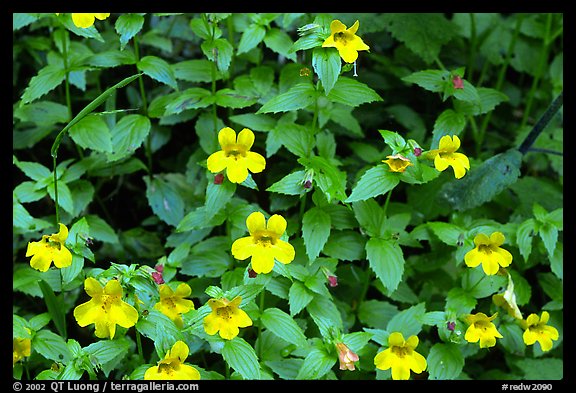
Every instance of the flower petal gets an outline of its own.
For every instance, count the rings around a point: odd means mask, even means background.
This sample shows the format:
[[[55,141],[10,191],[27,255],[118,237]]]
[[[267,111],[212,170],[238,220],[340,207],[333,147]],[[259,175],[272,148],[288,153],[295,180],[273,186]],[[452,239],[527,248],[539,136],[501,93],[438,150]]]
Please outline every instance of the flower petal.
[[[411,370],[415,372],[416,373],[420,373],[424,371],[426,369],[427,365],[426,359],[422,355],[417,352],[413,352],[411,357],[409,358],[411,359],[410,366]]]
[[[232,128],[228,127],[224,127],[219,131],[218,138],[219,143],[222,148],[226,146],[232,145],[236,144],[236,133]]]
[[[89,13],[72,13],[72,18],[73,22],[77,27],[82,28],[87,28],[93,25],[95,20],[94,15]]]
[[[131,327],[135,325],[138,319],[138,313],[136,309],[132,306],[125,302],[120,300],[119,304],[112,304],[110,308],[110,313],[109,317],[110,321],[121,326],[125,328]]]
[[[207,167],[209,171],[213,173],[217,173],[222,171],[229,165],[229,160],[226,156],[224,151],[220,150],[210,155],[207,160]]]
[[[356,20],[354,24],[349,28],[346,30],[353,35],[355,35],[359,27],[359,20]]]
[[[474,248],[465,254],[464,259],[465,259],[465,263],[468,267],[472,267],[473,268],[478,266],[482,261],[483,255],[485,254],[478,252],[478,248]]]
[[[215,310],[213,312],[206,316],[203,321],[203,324],[205,332],[209,335],[214,335],[220,330],[221,318],[217,318]]]
[[[183,298],[187,297],[191,295],[191,287],[186,283],[183,283],[179,284],[174,293],[174,296],[178,297]]]
[[[405,342],[403,335],[399,332],[395,332],[391,333],[388,339],[388,343],[389,347],[398,346],[403,346]]]
[[[70,266],[72,262],[72,255],[70,251],[63,245],[62,244],[60,250],[54,249],[53,252],[54,265],[58,268],[64,268]]]
[[[377,368],[381,370],[385,370],[389,369],[392,365],[394,356],[395,356],[392,352],[390,348],[387,349],[377,354],[374,359],[374,363]]]
[[[346,26],[339,20],[333,20],[330,25],[331,35],[333,35],[336,33],[342,32],[346,30]]]
[[[236,308],[231,314],[233,323],[237,325],[239,327],[245,327],[252,326],[252,321],[246,312],[240,309]]]
[[[295,257],[295,250],[293,246],[289,243],[281,240],[277,240],[275,245],[271,246],[274,254],[274,258],[283,264],[287,264],[293,261]]]
[[[249,129],[247,128],[243,128],[239,133],[237,137],[237,144],[244,146],[246,150],[250,150],[250,149],[253,145],[255,138],[255,136],[253,132]]]
[[[341,57],[346,63],[353,63],[357,60],[358,56],[358,52],[353,46],[347,45],[345,46],[338,46],[338,50]]]
[[[250,234],[253,235],[257,232],[266,230],[266,221],[265,217],[263,213],[257,211],[252,213],[247,217],[246,222],[247,227]]]
[[[439,154],[435,156],[434,160],[434,164],[436,169],[441,172],[447,169],[449,165],[449,161],[445,159]]]
[[[268,273],[273,270],[274,264],[274,258],[273,254],[269,252],[270,251],[263,247],[256,247],[253,255],[251,261],[252,268],[256,273],[260,274],[264,274]]]
[[[511,263],[513,258],[511,253],[510,252],[506,250],[501,248],[497,248],[496,253],[500,258],[498,262],[502,267],[506,267],[510,265]]]
[[[84,289],[85,291],[89,296],[94,298],[103,294],[103,288],[99,282],[94,278],[93,277],[89,277],[85,280],[84,285]]]
[[[221,326],[219,333],[221,337],[225,339],[230,340],[237,336],[239,333],[239,328],[233,324],[229,323],[222,323]]]
[[[497,232],[493,232],[490,236],[490,243],[495,246],[499,246],[503,244],[505,242],[505,238],[504,234],[498,231]]]
[[[104,20],[111,15],[109,14],[111,13],[93,13],[94,17],[100,20]]]
[[[264,157],[258,153],[249,151],[246,155],[246,164],[249,171],[253,173],[259,173],[261,172],[265,169],[266,165],[266,161]]]
[[[104,312],[101,307],[102,303],[93,299],[85,303],[78,305],[74,310],[73,314],[79,326],[84,327],[88,326],[96,321],[104,318]]]
[[[189,347],[182,341],[180,340],[175,343],[167,354],[166,353],[165,359],[174,358],[178,358],[178,359],[181,363],[185,361],[187,359],[189,352]]]
[[[254,247],[257,247],[257,245],[254,241],[254,238],[250,236],[247,237],[239,238],[232,244],[231,252],[234,257],[239,260],[244,260],[253,255],[254,251]]]
[[[369,46],[364,43],[362,39],[358,36],[353,36],[353,37],[348,44],[349,45],[353,47],[356,51],[367,50],[371,49],[369,47]]]
[[[119,281],[115,279],[110,279],[106,284],[103,291],[105,294],[121,298],[123,291]]]
[[[30,266],[35,269],[42,272],[46,272],[50,268],[52,261],[52,254],[44,250],[38,250],[38,252],[31,258],[30,262]]]
[[[186,364],[182,364],[177,370],[175,370],[171,379],[178,380],[199,380],[201,379],[199,371],[195,369],[195,368],[191,366]]]
[[[231,160],[228,165],[226,173],[229,180],[234,183],[241,183],[247,179],[248,175],[248,171],[245,160]]]
[[[483,258],[482,265],[483,271],[484,271],[486,275],[495,275],[498,271],[500,267],[499,262],[498,264],[499,259],[498,254],[497,254],[491,253],[493,254],[483,254],[482,257]]]
[[[334,39],[334,35],[331,35],[323,42],[322,47],[337,47],[337,45]]]
[[[286,221],[281,215],[275,214],[268,219],[267,226],[267,230],[273,232],[279,237],[283,235],[285,231],[287,226],[287,222]]]

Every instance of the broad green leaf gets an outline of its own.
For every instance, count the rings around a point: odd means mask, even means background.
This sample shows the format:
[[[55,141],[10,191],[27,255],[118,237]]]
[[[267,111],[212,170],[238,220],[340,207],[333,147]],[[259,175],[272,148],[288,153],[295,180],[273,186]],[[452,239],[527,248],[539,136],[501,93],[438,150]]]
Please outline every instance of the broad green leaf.
[[[85,149],[91,149],[95,151],[110,153],[112,152],[112,139],[110,131],[103,117],[94,114],[90,114],[77,123],[69,129],[69,134],[76,144]]]
[[[146,196],[149,205],[157,216],[165,222],[173,226],[177,226],[184,216],[184,211],[185,205],[183,199],[174,185],[160,176],[156,176],[152,178],[146,175],[143,179],[146,185]]]
[[[227,40],[223,38],[218,38],[213,40],[211,39],[206,40],[205,42],[200,45],[202,50],[209,60],[216,62],[217,67],[220,72],[225,72],[229,69],[234,49],[231,43]]]
[[[322,348],[313,348],[308,354],[304,360],[296,379],[301,380],[317,380],[324,376],[327,372],[328,373],[337,360],[336,356],[328,353]]]
[[[424,70],[422,71],[418,71],[411,74],[402,78],[403,81],[416,84],[421,87],[429,91],[434,92],[443,92],[447,84],[451,83],[449,80],[449,72],[440,70]]]
[[[558,239],[558,229],[552,225],[547,222],[539,226],[538,230],[538,234],[542,240],[547,251],[549,256],[552,256],[554,253]]]
[[[532,243],[533,237],[536,232],[536,224],[534,219],[529,219],[518,225],[516,233],[516,240],[520,253],[526,262],[531,253],[532,249]]]
[[[22,107],[15,108],[13,116],[24,122],[32,122],[39,125],[50,125],[58,123],[66,123],[69,118],[67,106],[51,101],[38,101],[33,103],[21,106]]]
[[[423,322],[422,321],[426,312],[425,303],[420,303],[396,314],[387,324],[386,330],[390,332],[398,332],[402,333],[405,339],[413,335],[418,335],[422,329]]]
[[[341,60],[338,51],[333,48],[326,48],[318,47],[313,49],[312,58],[312,65],[322,84],[326,95],[328,95],[336,83],[340,74],[341,68]]]
[[[518,180],[520,173],[520,167],[522,155],[517,149],[511,149],[503,153],[500,153],[488,159],[479,166],[471,168],[464,178],[449,182],[444,184],[439,193],[439,198],[453,208],[460,211],[469,209],[480,205],[491,200],[508,187]]]
[[[146,75],[153,79],[165,84],[171,87],[175,90],[178,90],[178,85],[175,77],[174,72],[168,62],[161,58],[156,56],[143,56],[137,64],[138,69]]]
[[[48,330],[41,330],[34,335],[31,345],[34,351],[36,351],[47,359],[57,362],[66,364],[71,360],[72,354],[62,337]]]
[[[120,36],[120,49],[123,50],[125,46],[129,41],[133,37],[141,30],[144,24],[144,19],[143,15],[127,13],[125,14],[121,14],[116,21],[115,26],[115,30]]]
[[[301,170],[289,174],[284,177],[280,180],[276,182],[266,189],[266,191],[271,192],[279,193],[289,195],[303,195],[306,193],[306,189],[304,187],[305,171]]]
[[[215,101],[218,106],[230,108],[244,108],[252,105],[256,103],[258,99],[258,97],[250,94],[246,94],[233,89],[225,88],[218,91],[215,96]]]
[[[362,201],[381,195],[391,191],[400,182],[398,174],[390,172],[387,165],[377,165],[364,173],[353,189],[351,195],[344,201],[348,203]]]
[[[524,379],[537,381],[548,380],[560,380],[564,378],[564,367],[562,359],[554,358],[532,359],[526,358],[524,359],[520,359],[514,362],[515,365],[521,369],[524,374]]]
[[[295,85],[285,92],[276,96],[267,102],[256,112],[257,114],[264,113],[273,113],[293,111],[305,108],[315,102],[318,93],[310,82],[303,82]]]
[[[236,337],[231,340],[226,340],[222,349],[222,356],[229,366],[240,374],[245,379],[249,380],[254,379],[256,380],[261,379],[261,373],[257,355],[252,347],[243,339],[239,337]]]
[[[314,297],[306,286],[299,281],[294,281],[291,286],[289,290],[289,297],[290,315],[294,316],[307,306]]]
[[[90,236],[97,240],[104,242],[111,243],[118,243],[119,241],[118,237],[115,231],[108,223],[98,216],[94,215],[86,215],[85,217],[87,221],[90,228]]]
[[[17,160],[15,156],[13,156],[13,162],[25,175],[33,180],[38,181],[43,180],[52,176],[52,171],[46,167],[39,163],[30,161],[21,161]]]
[[[36,219],[25,209],[23,205],[16,200],[16,198],[13,198],[13,227],[19,228],[28,231],[39,231],[45,228],[52,227],[53,223],[42,219]]]
[[[477,89],[478,99],[477,101],[465,101],[467,102],[459,101],[455,102],[455,107],[457,111],[463,114],[475,116],[490,112],[498,105],[503,102],[508,101],[508,96],[494,89],[481,87]]]
[[[302,330],[290,315],[279,309],[274,307],[272,308],[266,308],[260,317],[261,320],[265,327],[273,332],[277,336],[289,342],[298,346],[306,346],[306,337],[302,331]]]
[[[344,231],[332,231],[328,240],[324,246],[323,253],[330,257],[345,261],[353,261],[365,259],[365,245],[366,239],[359,233],[356,231],[346,230]]]
[[[365,103],[374,102],[383,100],[376,92],[365,84],[354,79],[340,76],[328,95],[327,96],[330,101],[354,107],[358,106]]]
[[[470,313],[476,305],[477,301],[475,297],[465,290],[459,287],[457,288],[452,288],[448,293],[446,299],[446,304],[445,308],[447,313],[453,313],[457,315],[466,314]]]
[[[523,340],[523,336],[524,330],[516,323],[502,323],[498,326],[498,330],[503,337],[499,342],[509,353],[516,355],[522,356],[525,354],[526,346]]]
[[[196,87],[192,87],[177,93],[169,103],[168,102],[163,116],[178,114],[186,110],[193,109],[204,108],[212,104],[215,100],[210,91],[203,88]]]
[[[52,320],[61,336],[66,338],[66,324],[64,311],[59,304],[61,300],[57,298],[52,289],[44,280],[37,282],[42,292],[47,308]]]
[[[370,200],[354,202],[352,206],[353,208],[354,215],[361,227],[370,237],[377,237],[383,235],[382,228],[382,224],[385,219],[383,210],[374,199],[368,199]]]
[[[26,104],[31,102],[43,96],[58,86],[64,81],[66,73],[64,69],[58,65],[47,65],[39,71],[37,75],[31,78],[31,79],[21,98],[23,103]]]
[[[307,255],[310,261],[314,261],[318,257],[330,235],[331,221],[329,214],[325,212],[319,207],[313,207],[305,213],[302,219],[302,233]]]
[[[458,242],[463,240],[463,236],[465,235],[465,231],[459,227],[457,225],[445,222],[429,222],[426,224],[440,240],[444,243],[451,246],[458,246]]]
[[[264,38],[264,42],[267,47],[273,51],[285,57],[294,62],[297,60],[295,53],[291,53],[290,50],[293,44],[293,42],[291,38],[284,30],[273,27],[268,29]]]
[[[283,358],[280,360],[270,360],[263,362],[267,366],[283,380],[296,380],[298,373],[302,366],[304,359],[298,358]]]
[[[364,325],[375,328],[381,329],[385,329],[388,323],[398,312],[397,307],[389,302],[371,299],[362,301],[358,310],[358,318]]]
[[[151,124],[149,118],[136,114],[132,114],[125,116],[119,120],[111,131],[112,135],[112,140],[113,152],[106,155],[108,160],[109,161],[115,161],[130,155],[143,144],[151,129]]]
[[[439,55],[442,46],[450,41],[457,34],[457,28],[443,14],[437,13],[386,13],[382,15],[385,28],[391,33],[393,37],[402,42],[413,52],[428,64],[432,63]]]
[[[234,122],[253,131],[271,131],[275,128],[277,121],[271,116],[262,114],[246,113],[247,114],[242,114],[230,116],[229,119]]]
[[[270,133],[273,133],[281,143],[284,146],[292,153],[300,157],[309,157],[315,144],[314,138],[307,127],[293,123],[283,123],[277,125],[275,129]]]
[[[86,352],[95,357],[96,361],[100,364],[105,364],[117,359],[121,360],[123,358],[129,353],[130,343],[125,337],[120,339],[112,340],[104,340],[93,343],[84,348]]]
[[[211,82],[213,77],[213,64],[211,61],[204,59],[197,59],[193,60],[186,60],[171,65],[176,79],[192,82]],[[222,79],[222,73],[218,70],[215,71],[215,80],[219,80]]]
[[[266,30],[263,26],[256,24],[252,24],[243,30],[238,46],[237,53],[239,55],[249,51],[256,47],[264,38],[266,34]]]
[[[134,53],[130,51],[110,50],[100,52],[96,53],[85,60],[86,64],[97,67],[107,68],[111,68],[123,65],[129,65],[136,64],[136,59]]]
[[[74,200],[70,189],[66,183],[59,181],[58,184],[58,202],[60,207],[72,215],[74,215]],[[55,192],[54,183],[51,181],[47,188],[48,193],[53,201],[55,201]]]
[[[406,141],[404,137],[401,136],[398,132],[386,130],[378,130],[383,138],[385,143],[391,148],[393,153],[397,153],[402,152],[409,146]]]
[[[507,277],[496,275],[486,275],[481,266],[474,268],[468,268],[462,276],[462,288],[475,298],[483,298],[494,294],[507,286]]]
[[[371,238],[366,244],[366,253],[371,269],[375,272],[376,276],[380,279],[385,288],[391,291],[395,290],[400,282],[404,271],[404,259],[402,251],[396,241],[376,238]]]
[[[224,208],[233,196],[236,189],[236,184],[231,182],[225,179],[221,184],[214,184],[214,182],[209,182],[207,186],[206,193],[205,205],[206,209],[206,216],[209,220],[211,218]]]
[[[434,124],[433,135],[431,146],[437,147],[440,139],[446,135],[459,135],[464,129],[466,125],[466,118],[462,113],[454,111],[453,109],[447,109],[440,114],[436,120]]]
[[[298,159],[298,162],[308,170],[312,169],[314,172],[314,181],[323,192],[328,202],[335,200],[344,201],[346,198],[345,190],[346,184],[346,173],[340,170],[331,162],[322,157],[316,156],[309,157],[303,157]]]
[[[434,380],[452,380],[457,378],[461,373],[465,363],[464,358],[460,350],[458,345],[450,343],[437,343],[431,347],[427,359],[428,369],[429,375],[429,379]]]
[[[14,13],[12,14],[13,18],[13,31],[18,30],[32,23],[38,19],[38,17],[34,15],[27,13]]]
[[[316,294],[306,307],[306,309],[318,327],[322,336],[325,337],[332,337],[333,331],[335,329],[342,329],[343,323],[340,312],[336,306],[330,298]]]

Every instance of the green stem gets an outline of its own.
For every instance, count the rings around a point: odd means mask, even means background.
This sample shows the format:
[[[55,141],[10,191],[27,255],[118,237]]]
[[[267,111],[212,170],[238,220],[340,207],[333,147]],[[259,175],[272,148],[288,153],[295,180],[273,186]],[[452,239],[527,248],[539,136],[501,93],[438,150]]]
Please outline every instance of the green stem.
[[[147,159],[147,166],[150,179],[154,178],[153,177],[152,162],[151,140],[152,136],[152,131],[150,131],[147,137],[145,147],[145,151]],[[142,111],[145,116],[148,116],[147,109],[148,105],[145,91],[144,82],[141,74],[138,78],[139,88],[142,104]],[[139,44],[137,34],[133,38],[135,57],[136,63],[138,63],[140,59],[140,55]]]
[[[468,55],[468,59],[467,78],[468,80],[472,80],[473,73],[475,60],[477,41],[476,31],[475,14],[473,13],[469,13],[471,27],[470,46]]]
[[[211,93],[214,98],[216,94],[216,87],[217,89],[216,83],[217,65],[215,60],[213,60],[211,68]],[[217,111],[217,105],[215,100],[212,105],[212,114],[214,126],[214,130],[217,131],[218,124]],[[212,40],[216,39],[215,38],[216,30],[216,25],[214,22],[212,25]]]
[[[58,227],[60,222],[59,211],[58,191],[57,170],[57,159],[55,154],[53,157],[53,175],[54,191],[55,213],[56,227]]]
[[[258,358],[261,359],[262,357],[262,338],[261,334],[262,328],[263,322],[262,324],[261,316],[264,310],[265,298],[265,291],[264,289],[260,292],[259,303],[259,308],[260,320],[258,326]]]
[[[528,99],[520,127],[520,130],[522,130],[526,124],[528,120],[531,111],[534,98],[544,70],[546,64],[548,59],[549,49],[551,42],[549,39],[551,27],[552,18],[552,14],[548,14],[547,17],[545,31],[540,58],[540,61],[534,78],[532,84],[529,94]]]
[[[141,336],[138,330],[136,328],[135,330],[136,334],[136,338],[138,353],[141,361],[141,365],[145,363],[144,359],[143,346],[142,348]]]

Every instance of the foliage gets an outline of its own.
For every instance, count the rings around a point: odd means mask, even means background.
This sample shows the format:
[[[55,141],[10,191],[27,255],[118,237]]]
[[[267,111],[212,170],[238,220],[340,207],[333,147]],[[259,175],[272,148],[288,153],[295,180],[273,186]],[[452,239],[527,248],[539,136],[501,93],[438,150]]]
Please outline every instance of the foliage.
[[[89,28],[77,27],[70,14],[13,14],[13,376],[18,379],[141,379],[181,340],[189,350],[185,363],[194,367],[202,379],[392,379],[402,374],[375,366],[375,355],[410,348],[426,359],[426,370],[410,374],[411,379],[531,379],[560,379],[563,360],[563,110],[556,107],[543,122],[536,122],[563,90],[563,14],[395,14],[227,13],[199,14],[128,13],[97,17]],[[96,337],[93,324],[80,328],[75,309],[96,296],[84,283],[93,277],[102,285],[118,279],[123,310],[136,309],[136,323],[119,322],[112,337]],[[491,255],[476,239],[499,232],[505,240],[499,246],[513,257],[492,276],[465,263],[466,254]],[[213,153],[234,161],[248,149],[266,158],[263,172],[250,169],[244,181],[232,183],[227,175],[239,161],[214,171],[206,162]],[[51,247],[65,247],[72,253],[71,265],[41,272],[30,266],[31,244],[49,256]],[[530,346],[523,337],[531,313],[558,332],[551,349],[543,352],[540,342]],[[468,340],[469,322],[487,317],[501,335],[490,349]],[[183,304],[192,299],[193,307],[181,308],[179,324],[159,310],[161,284]],[[343,61],[336,47],[322,47],[327,39],[363,39],[355,63]],[[220,129],[253,130],[254,143],[224,144]],[[272,272],[256,274],[250,262],[279,246]],[[65,242],[44,239],[58,232],[58,222],[70,229]],[[358,30],[330,31],[334,19]],[[267,218],[262,227],[248,216],[261,211]],[[217,322],[242,312],[242,322]],[[239,330],[230,340],[222,332],[227,328]],[[219,324],[220,333],[212,334],[208,322]],[[232,244],[243,237],[242,244],[233,255]],[[456,164],[466,175],[455,179]],[[113,297],[101,297],[102,310]]]

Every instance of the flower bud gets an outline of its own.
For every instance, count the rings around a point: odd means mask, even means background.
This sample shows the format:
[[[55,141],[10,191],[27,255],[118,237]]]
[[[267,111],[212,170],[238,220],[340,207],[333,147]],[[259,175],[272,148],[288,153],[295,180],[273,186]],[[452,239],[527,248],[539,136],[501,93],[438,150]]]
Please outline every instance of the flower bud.
[[[351,350],[342,342],[335,343],[338,352],[339,362],[339,366],[340,370],[347,370],[354,371],[355,367],[354,362],[358,361],[359,359],[358,355]]]
[[[225,176],[221,173],[219,173],[214,176],[214,184],[218,185],[222,184],[224,177]]]

